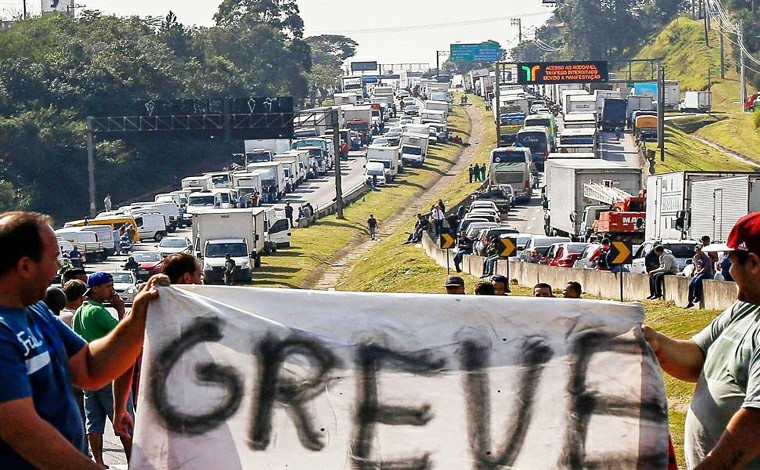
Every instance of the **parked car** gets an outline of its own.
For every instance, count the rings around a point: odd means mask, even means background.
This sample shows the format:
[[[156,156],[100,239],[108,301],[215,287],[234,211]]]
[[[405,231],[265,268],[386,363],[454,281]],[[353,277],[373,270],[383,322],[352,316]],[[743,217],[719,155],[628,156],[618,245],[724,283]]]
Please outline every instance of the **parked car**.
[[[589,245],[586,243],[573,242],[569,243],[566,242],[562,243],[556,243],[551,245],[545,257],[539,264],[546,264],[551,266],[572,268],[576,260],[580,258],[584,250]]]
[[[116,271],[109,273],[113,276],[114,288],[117,294],[125,304],[132,304],[133,300],[137,293],[138,280],[132,271]]]
[[[139,251],[131,253],[132,255],[139,266],[138,275],[138,280],[148,280],[152,275],[161,273],[163,260],[164,259],[158,251]]]
[[[473,217],[469,218],[465,217],[460,221],[459,228],[459,232],[466,232],[471,224],[481,222],[486,222],[495,226],[496,224],[484,218],[480,217]]]
[[[473,246],[473,253],[483,256],[485,254],[485,250],[487,246],[493,239],[502,235],[510,236],[518,233],[517,229],[501,226],[485,229],[479,233],[478,237]]]
[[[372,139],[371,145],[374,146],[390,146],[389,141],[387,138],[383,137],[376,137]]]
[[[573,265],[573,268],[582,269],[596,269],[596,261],[591,261],[591,257],[593,256],[597,249],[601,247],[601,243],[589,243],[584,249],[580,256],[576,260]]]
[[[190,254],[192,250],[192,245],[190,241],[187,237],[166,237],[158,244],[157,249],[162,257],[166,257],[172,254],[185,252]]]
[[[471,204],[471,208],[476,202],[487,201],[493,202],[495,207],[503,213],[508,212],[512,207],[514,200],[514,192],[511,185],[493,185],[488,187],[485,191],[473,195],[473,201]]]
[[[472,201],[468,209],[468,212],[472,212],[474,209],[483,208],[488,208],[498,213],[498,208],[496,203],[490,200],[485,200],[477,199]]]
[[[475,241],[479,232],[484,229],[493,228],[498,226],[498,224],[488,221],[477,221],[477,222],[470,224],[466,230],[465,234],[467,238]]]
[[[404,112],[407,116],[418,115],[419,111],[419,106],[415,104],[410,104],[405,106],[404,111]]]
[[[645,256],[653,249],[655,245],[660,244],[666,249],[671,251],[676,260],[679,271],[682,271],[686,264],[686,261],[693,259],[695,247],[699,242],[691,240],[652,240],[644,242],[634,253],[633,261],[629,269],[631,273],[646,273],[645,262]]]
[[[542,257],[546,255],[550,246],[555,243],[566,242],[571,242],[570,238],[566,237],[551,237],[540,235],[533,235],[527,243],[521,253],[520,260],[521,262],[534,263],[538,263]]]

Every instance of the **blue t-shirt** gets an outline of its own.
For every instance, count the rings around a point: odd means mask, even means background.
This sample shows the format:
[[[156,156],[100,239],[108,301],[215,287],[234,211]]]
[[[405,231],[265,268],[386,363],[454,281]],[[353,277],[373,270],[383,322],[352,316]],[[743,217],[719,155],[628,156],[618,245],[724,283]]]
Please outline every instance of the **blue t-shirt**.
[[[80,413],[73,396],[68,371],[68,358],[76,354],[87,343],[54,315],[41,301],[25,309],[0,308],[0,403],[28,397],[33,398],[35,408],[40,417],[52,425],[70,442],[77,448],[85,451],[84,431]],[[4,442],[0,439],[0,466],[4,469],[24,469],[32,467],[23,460]]]

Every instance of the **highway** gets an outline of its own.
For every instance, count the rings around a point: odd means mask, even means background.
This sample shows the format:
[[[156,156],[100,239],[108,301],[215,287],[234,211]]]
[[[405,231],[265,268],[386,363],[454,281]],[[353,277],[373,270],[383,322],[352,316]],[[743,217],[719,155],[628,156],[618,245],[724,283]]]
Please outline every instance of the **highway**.
[[[508,222],[522,233],[537,234],[544,235],[544,213],[540,196],[540,190],[534,192],[533,198],[527,205],[519,205],[509,213]],[[604,160],[620,162],[624,162],[631,167],[640,167],[638,152],[635,142],[630,134],[625,134],[620,142],[612,132],[605,132],[600,134],[600,144],[601,156]]]

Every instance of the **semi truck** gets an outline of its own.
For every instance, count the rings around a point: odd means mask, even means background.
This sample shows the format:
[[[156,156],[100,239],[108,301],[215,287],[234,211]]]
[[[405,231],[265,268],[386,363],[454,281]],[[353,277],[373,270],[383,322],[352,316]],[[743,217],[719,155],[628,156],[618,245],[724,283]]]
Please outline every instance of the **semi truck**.
[[[221,283],[224,278],[226,255],[229,254],[235,265],[232,275],[234,281],[251,283],[252,279],[252,270],[260,265],[260,254],[264,251],[265,229],[264,212],[260,209],[229,209],[225,210],[210,210],[193,214],[192,238],[195,255],[202,261],[202,275],[204,284]]]
[[[627,100],[626,117],[627,115],[627,125],[629,128],[633,128],[632,115],[635,111],[649,111],[655,108],[654,102],[652,96],[633,95],[629,95],[626,100]]]
[[[620,163],[597,159],[564,159],[558,160],[548,159],[546,167],[546,183],[544,197],[544,217],[546,234],[552,236],[568,236],[574,239],[582,238],[581,225],[586,207],[592,205],[599,205],[599,203],[584,197],[584,184],[595,183],[616,188],[629,194],[638,195],[641,188],[641,169],[629,167]]]
[[[649,176],[647,180],[646,240],[665,239],[681,240],[689,238],[690,232],[693,188],[694,182],[734,176],[751,175],[756,175],[756,173],[744,172],[688,172],[682,171]]]
[[[673,81],[665,80],[665,86],[664,93],[665,109],[676,109],[680,102],[680,86],[678,81]],[[634,94],[641,96],[651,96],[655,102],[658,100],[659,87],[657,82],[642,82],[634,84]]]

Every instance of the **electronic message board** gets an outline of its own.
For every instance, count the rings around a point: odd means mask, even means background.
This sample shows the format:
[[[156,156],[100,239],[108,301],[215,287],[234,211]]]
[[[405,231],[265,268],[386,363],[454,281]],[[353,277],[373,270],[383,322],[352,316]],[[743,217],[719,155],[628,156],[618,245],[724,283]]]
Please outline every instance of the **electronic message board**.
[[[608,63],[605,61],[575,61],[571,62],[560,62],[518,63],[518,83],[523,85],[540,84],[579,83],[585,83],[606,82],[608,79]]]

